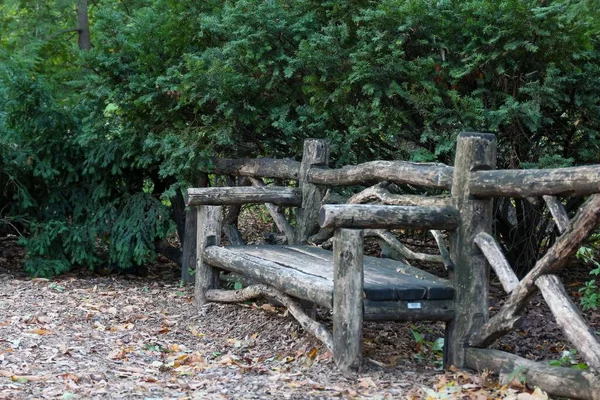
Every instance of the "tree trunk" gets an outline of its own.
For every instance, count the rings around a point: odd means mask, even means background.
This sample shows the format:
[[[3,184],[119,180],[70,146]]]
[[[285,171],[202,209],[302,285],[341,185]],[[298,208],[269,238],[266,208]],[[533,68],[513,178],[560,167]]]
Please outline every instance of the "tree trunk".
[[[91,49],[91,40],[89,27],[88,10],[88,0],[77,0],[77,12],[78,28],[77,28],[79,37],[78,40],[79,49],[82,50],[87,51]]]

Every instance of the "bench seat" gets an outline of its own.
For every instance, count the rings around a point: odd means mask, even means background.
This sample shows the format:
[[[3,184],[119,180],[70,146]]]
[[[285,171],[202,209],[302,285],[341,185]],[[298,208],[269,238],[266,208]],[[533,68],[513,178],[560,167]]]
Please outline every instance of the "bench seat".
[[[311,301],[332,309],[333,299],[333,252],[312,246],[249,245],[251,246],[208,246],[203,253],[203,262],[222,269],[242,274],[259,282],[271,285],[283,292],[298,298]],[[446,320],[451,318],[453,306],[454,290],[448,281],[398,261],[364,256],[364,293],[365,319],[436,319]],[[429,308],[435,315],[429,317]]]

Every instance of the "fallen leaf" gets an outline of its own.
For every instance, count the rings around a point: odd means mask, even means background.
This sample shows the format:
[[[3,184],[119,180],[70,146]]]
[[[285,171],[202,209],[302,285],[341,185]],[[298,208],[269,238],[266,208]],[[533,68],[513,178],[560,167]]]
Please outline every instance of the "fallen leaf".
[[[39,335],[47,335],[52,333],[52,332],[46,329],[42,328],[36,328],[38,329],[33,329],[29,331],[29,333],[33,333]]]

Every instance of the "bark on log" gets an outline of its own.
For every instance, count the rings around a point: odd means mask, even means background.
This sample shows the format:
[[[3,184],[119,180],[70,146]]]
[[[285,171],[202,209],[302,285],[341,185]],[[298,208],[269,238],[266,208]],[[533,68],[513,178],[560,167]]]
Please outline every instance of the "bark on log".
[[[280,205],[297,206],[301,205],[302,201],[302,192],[297,188],[275,187],[266,187],[262,188],[256,187],[215,187],[211,188],[190,188],[187,192],[187,206],[211,205],[238,205],[250,203],[272,203]]]
[[[415,252],[403,245],[393,234],[388,231],[384,230],[366,229],[364,232],[365,237],[377,237],[384,241],[392,250],[398,252],[401,257],[406,259],[430,262],[443,263],[443,258],[439,255],[420,253]]]
[[[197,220],[198,226],[196,244],[196,258],[197,256],[195,279],[195,303],[196,307],[200,307],[206,303],[205,292],[210,289],[214,289],[218,288],[219,282],[219,271],[215,268],[207,263],[203,254],[204,249],[208,246],[218,246],[220,242],[221,232],[222,210],[220,206],[200,206],[197,210]]]
[[[582,241],[594,231],[600,222],[600,193],[592,196],[586,201],[570,224],[566,231],[558,238],[556,242],[538,262],[535,266],[512,292],[500,311],[488,322],[471,336],[470,345],[477,347],[485,347],[515,327],[519,320],[521,313],[529,300],[536,292],[535,282],[540,276],[557,272],[568,263],[571,256],[578,250]]]
[[[300,163],[291,159],[282,159],[262,158],[252,159],[246,158],[240,159],[214,158],[211,167],[203,169],[204,172],[226,175],[257,177],[263,177],[285,179],[292,179],[297,180],[300,168]]]
[[[362,230],[336,229],[334,236],[333,254],[334,268],[333,323],[333,357],[338,367],[342,370],[361,368],[362,362],[363,297],[364,278],[363,273],[363,234]]]
[[[491,232],[492,218],[492,199],[486,200],[474,199],[469,191],[469,179],[478,169],[494,169],[496,162],[496,140],[494,134],[462,133],[458,139],[452,187],[453,204],[460,213],[461,218],[459,227],[450,237],[451,253],[456,268],[450,274],[455,290],[455,318],[448,324],[446,345],[445,363],[461,367],[464,363],[464,352],[472,332],[488,320],[489,265],[474,243],[475,236],[481,232]]]
[[[475,237],[474,241],[483,253],[498,277],[506,293],[510,293],[513,289],[519,285],[519,281],[517,277],[505,257],[499,245],[491,235],[485,232],[481,232]]]
[[[358,204],[373,201],[379,201],[384,204],[391,205],[420,206],[446,206],[451,205],[451,198],[447,196],[435,196],[403,195],[391,194],[387,188],[390,184],[387,182],[381,182],[354,195],[348,200],[348,204]]]
[[[557,323],[561,328],[567,338],[572,343],[589,366],[597,370],[600,369],[600,343],[597,339],[593,331],[583,318],[578,308],[571,300],[559,278],[555,275],[546,275],[537,279],[536,284],[542,293],[545,300],[555,317]]]
[[[532,361],[515,355],[497,350],[469,348],[466,352],[466,365],[471,368],[480,371],[486,370],[509,375],[520,369],[525,378],[526,385],[532,390],[536,386],[554,396],[578,399],[600,400],[600,375],[587,371],[583,371],[570,368],[556,367]]]
[[[269,297],[274,299],[286,307],[290,313],[300,324],[304,329],[312,334],[326,346],[329,351],[333,352],[333,339],[331,334],[326,327],[308,316],[294,299],[272,287],[262,284],[257,284],[238,290],[233,291],[227,290],[210,290],[206,292],[206,300],[214,302],[224,302],[228,303],[243,302],[262,297]]]
[[[396,229],[400,228],[430,230],[435,229],[451,230],[457,227],[459,220],[459,215],[456,209],[452,207],[393,206],[380,205],[323,205],[319,217],[319,223],[322,228],[389,229]]]
[[[532,197],[539,197],[543,195],[549,195],[565,197],[570,196],[585,196],[600,192],[600,165],[550,169],[506,170],[488,171],[479,171],[473,174],[469,184],[471,193],[476,196],[487,197],[509,197],[513,198]]]
[[[303,244],[307,243],[309,237],[317,232],[319,228],[317,221],[323,198],[326,192],[326,188],[312,183],[308,179],[309,170],[320,170],[328,167],[329,157],[329,149],[327,140],[317,139],[308,139],[304,141],[303,156],[299,174],[299,184],[302,195],[301,206],[297,211],[295,238],[294,244]]]
[[[397,183],[431,187],[445,189],[450,189],[452,181],[453,168],[442,164],[424,163],[416,163],[397,161],[374,161],[352,166],[347,166],[340,169],[330,170],[311,170],[309,174],[309,181],[316,184],[334,186],[366,185],[375,181],[388,181]]]
[[[550,196],[542,196],[547,205],[554,219],[560,233],[562,233],[567,229],[570,220],[564,206],[556,197]]]
[[[241,211],[241,205],[229,205],[224,212],[224,215],[222,225],[222,230],[225,235],[229,241],[233,245],[244,245],[245,243],[241,233],[238,228],[238,218]]]
[[[272,203],[264,203],[269,212],[279,231],[285,235],[287,239],[287,244],[294,244],[295,239],[295,235],[293,227],[289,223],[283,213],[279,211],[278,207]],[[265,187],[264,181],[260,178],[256,178],[250,177],[250,180],[254,186],[259,187]]]

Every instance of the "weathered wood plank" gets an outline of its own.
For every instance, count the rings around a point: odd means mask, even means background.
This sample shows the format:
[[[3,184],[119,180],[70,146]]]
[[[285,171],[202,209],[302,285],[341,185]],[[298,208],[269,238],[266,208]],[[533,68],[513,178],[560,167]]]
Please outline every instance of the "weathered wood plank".
[[[372,301],[364,298],[364,320],[371,321],[435,321],[450,321],[454,315],[454,300],[432,300],[410,301]]]
[[[474,171],[481,169],[494,169],[496,164],[496,138],[492,134],[462,133],[458,139],[454,170],[454,176],[451,193],[454,207],[459,210],[461,218],[459,227],[450,237],[452,259],[456,268],[450,273],[455,291],[455,318],[448,324],[445,360],[448,364],[460,367],[464,364],[464,351],[471,333],[488,320],[489,266],[474,242],[474,238],[481,232],[491,232],[492,218],[492,199],[473,199],[469,189],[469,182]]]
[[[567,228],[569,224],[569,218],[565,209],[563,205],[558,198],[551,196],[542,196],[547,205],[553,217],[558,228],[560,233],[564,232]]]
[[[540,276],[557,272],[569,262],[570,258],[579,248],[583,240],[589,236],[597,227],[600,222],[600,193],[588,198],[569,225],[566,231],[558,238],[556,242],[536,264],[535,266],[512,292],[499,312],[484,325],[474,333],[469,342],[474,347],[484,347],[514,328],[519,321],[521,313],[531,297],[536,293],[536,281]]]
[[[474,241],[485,256],[497,275],[506,293],[510,293],[513,289],[519,285],[519,281],[505,257],[499,245],[491,235],[485,232],[481,232],[475,237]]]
[[[457,227],[459,219],[458,211],[452,207],[440,207],[369,205],[323,205],[319,217],[319,223],[322,228],[338,228],[343,227],[347,228],[394,229],[404,228],[409,229],[421,229],[425,230],[436,229],[451,230]]]
[[[548,195],[565,197],[570,196],[584,196],[600,192],[600,165],[590,165],[577,167],[549,169],[478,171],[472,174],[469,183],[470,192],[475,196],[488,197],[510,197],[514,198],[533,197],[539,197],[543,195]]]
[[[563,285],[560,280],[556,275],[546,275],[537,279],[536,284],[540,289],[545,300],[555,317],[557,323],[561,328],[568,340],[572,343],[589,366],[600,371],[600,343],[597,339],[593,331],[582,317],[578,308],[573,302],[565,290]]]
[[[570,368],[556,367],[543,363],[536,362],[508,353],[497,350],[487,349],[467,348],[466,353],[466,366],[479,371],[491,371],[509,376],[519,369],[524,376],[524,381],[529,388],[533,389],[537,386],[554,396],[576,399],[600,400],[600,375],[587,371],[578,370]]]
[[[328,170],[320,170],[314,169],[310,171],[308,179],[313,183],[322,185],[335,186],[366,185],[375,181],[388,181],[397,183],[446,189],[450,188],[452,181],[453,168],[443,164],[423,163],[416,163],[397,161],[373,161],[353,166],[347,166],[340,169]]]
[[[280,205],[299,206],[302,202],[302,196],[301,192],[298,188],[276,187],[213,187],[211,188],[190,188],[187,192],[187,206],[210,205],[238,205],[250,203],[271,203]]]
[[[334,234],[333,255],[334,272],[333,321],[333,357],[338,367],[343,370],[354,368],[360,368],[362,363],[363,294],[363,232],[359,230],[337,229]]]
[[[308,176],[310,170],[323,170],[328,167],[329,157],[329,149],[327,140],[317,139],[308,139],[304,141],[303,156],[300,167],[299,178],[299,183],[302,199],[301,207],[297,211],[296,228],[295,232],[296,238],[294,242],[289,244],[303,244],[307,243],[309,237],[317,232],[319,228],[317,221],[323,198],[325,195],[327,188],[323,186],[319,186],[309,181]]]
[[[225,175],[260,177],[276,178],[283,179],[292,179],[297,180],[300,168],[300,163],[291,159],[258,158],[254,159],[244,158],[239,159],[215,158],[209,166],[203,169],[204,172]]]
[[[294,297],[311,301],[328,308],[332,308],[332,282],[317,275],[313,275],[294,270],[284,268],[279,264],[261,259],[252,255],[234,252],[223,247],[211,246],[204,250],[203,255],[205,262],[217,267],[246,276],[259,282],[273,286],[277,289]]]
[[[216,289],[219,285],[219,271],[206,261],[204,255],[204,249],[211,246],[215,247],[220,243],[221,233],[222,209],[218,206],[199,206],[197,209],[197,224],[198,222],[196,245],[196,255],[197,259],[195,277],[195,303],[196,307],[200,307],[206,303],[205,292],[210,289]]]

